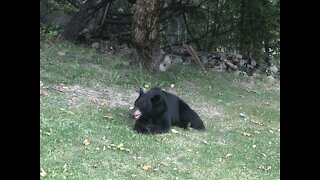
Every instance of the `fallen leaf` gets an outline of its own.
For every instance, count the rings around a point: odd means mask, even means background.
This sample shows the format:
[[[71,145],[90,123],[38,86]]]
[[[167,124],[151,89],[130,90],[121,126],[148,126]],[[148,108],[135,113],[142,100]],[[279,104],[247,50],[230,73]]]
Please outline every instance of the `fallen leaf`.
[[[241,117],[245,117],[247,116],[243,113],[239,113],[239,116]]]
[[[135,161],[138,159],[136,158],[138,157],[134,156],[131,158]]]
[[[91,142],[87,139],[86,138],[83,142],[84,145],[89,145],[90,143]]]
[[[48,96],[49,94],[45,91],[40,89],[40,95]]]
[[[243,132],[243,135],[246,136],[251,137],[251,134],[246,132]]]
[[[174,129],[171,129],[171,132],[175,133],[179,133],[180,132]]]
[[[233,155],[229,153],[224,157],[227,158],[231,156]]]
[[[75,113],[71,111],[66,111],[67,114],[75,115]]]
[[[258,147],[256,145],[252,145],[252,148],[256,149],[254,148]]]
[[[60,108],[60,110],[68,114],[75,115],[75,113],[71,111],[66,110],[62,108]]]
[[[105,115],[107,116],[104,116],[104,118],[109,120],[113,119],[113,117],[109,115]]]
[[[123,143],[121,143],[115,147],[120,148],[124,146]]]
[[[67,165],[66,163],[63,167],[64,171],[65,170],[67,169]]]
[[[148,164],[146,163],[144,163],[141,168],[146,171],[147,170],[152,167]]]
[[[65,56],[67,54],[64,52],[58,52],[57,54],[60,56]]]
[[[99,101],[95,98],[90,99],[95,103],[97,103]]]
[[[267,157],[266,154],[262,153],[263,156],[266,157]]]
[[[47,134],[49,136],[53,135],[52,134],[52,132],[45,132],[45,134]]]
[[[43,177],[47,175],[47,173],[41,168],[40,176]]]
[[[98,151],[100,151],[100,148],[98,147],[95,149]]]
[[[241,97],[242,99],[246,98],[242,95],[239,95],[239,97]]]
[[[170,165],[164,162],[161,162],[160,164],[165,166],[169,166]]]
[[[155,170],[153,171],[159,172],[160,170],[160,168],[158,167],[152,170]]]
[[[126,150],[124,151],[131,152],[131,150],[129,149],[123,149]]]
[[[108,105],[106,104],[108,103],[103,102],[99,105],[104,106]]]
[[[271,130],[269,130],[270,133],[275,133]]]
[[[254,124],[263,125],[262,123],[252,120],[250,121],[254,123]]]
[[[218,92],[218,95],[223,96],[223,93],[222,92]]]
[[[210,144],[205,140],[203,140],[204,145],[205,144]]]

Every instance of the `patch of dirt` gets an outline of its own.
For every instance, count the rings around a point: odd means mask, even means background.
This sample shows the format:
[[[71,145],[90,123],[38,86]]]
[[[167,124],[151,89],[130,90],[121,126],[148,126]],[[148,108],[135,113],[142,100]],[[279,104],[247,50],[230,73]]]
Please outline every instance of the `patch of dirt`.
[[[54,87],[55,90],[66,93],[70,94],[72,97],[70,104],[72,105],[76,105],[78,101],[76,100],[80,97],[83,97],[94,101],[102,105],[104,105],[110,107],[122,107],[124,106],[131,107],[138,95],[134,90],[126,89],[122,89],[115,87],[102,88],[94,89],[86,88],[78,85],[68,86],[63,85],[59,85]]]
[[[93,97],[97,97],[101,94],[99,93],[101,92],[87,88],[82,87],[78,85],[70,86],[66,86],[62,84],[59,85],[54,88],[62,92],[65,92],[72,95],[73,96],[80,96]]]
[[[199,112],[199,114],[203,115],[208,118],[212,118],[213,116],[220,117],[224,117],[224,114],[222,110],[207,102],[203,101],[202,103],[197,103],[197,107],[196,107],[193,109],[197,112]]]
[[[250,88],[254,88],[258,86],[259,85],[264,89],[266,89],[268,91],[280,91],[280,83],[278,82],[269,83],[265,82],[260,82],[262,81],[256,82],[259,80],[255,80],[253,79],[248,82],[244,81],[234,81],[234,83],[237,87],[239,85],[243,87]]]
[[[137,94],[134,89],[122,89],[114,87],[109,89],[108,90],[108,97],[109,101],[113,107],[118,106],[128,106],[128,107],[133,105],[134,103],[134,102],[138,96],[138,92]]]
[[[235,82],[236,85],[238,85],[249,88],[254,88],[256,85],[257,84],[253,81],[248,82],[242,81],[240,82]]]
[[[138,96],[138,93],[133,89],[119,87],[113,86],[114,87],[98,88],[94,89],[83,87],[79,85],[68,86],[61,84],[54,87],[53,88],[58,91],[65,93],[70,94],[71,98],[68,104],[74,106],[79,106],[81,102],[79,98],[83,97],[87,99],[91,100],[101,105],[113,108],[116,107],[126,107],[129,109],[130,106],[133,106],[134,102]],[[223,111],[217,107],[201,98],[197,98],[194,102],[189,104],[202,118],[205,121],[212,118],[213,116],[218,117],[223,117],[224,115]],[[167,91],[176,94],[175,90],[168,88]]]
[[[280,91],[280,84],[278,83],[274,84],[268,85],[265,86],[266,90],[271,91]]]
[[[104,70],[103,66],[102,68],[101,65],[91,63],[87,63],[88,66],[93,69],[97,70],[99,72],[103,72]]]

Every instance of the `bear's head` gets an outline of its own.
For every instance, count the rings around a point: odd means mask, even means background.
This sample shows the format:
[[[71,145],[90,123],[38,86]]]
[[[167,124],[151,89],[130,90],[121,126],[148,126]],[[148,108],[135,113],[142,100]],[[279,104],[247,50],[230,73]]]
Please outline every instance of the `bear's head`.
[[[132,117],[136,120],[140,119],[141,117],[150,115],[154,115],[159,108],[160,105],[162,108],[162,105],[161,105],[163,97],[162,92],[163,91],[158,88],[153,88],[147,92],[146,93],[140,88],[139,92],[139,96],[136,100],[134,104],[134,107],[132,111]]]

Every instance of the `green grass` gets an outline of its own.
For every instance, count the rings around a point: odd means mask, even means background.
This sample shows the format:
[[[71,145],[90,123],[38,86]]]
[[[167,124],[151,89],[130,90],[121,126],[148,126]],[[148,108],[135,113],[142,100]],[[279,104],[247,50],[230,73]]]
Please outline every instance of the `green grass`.
[[[213,179],[280,179],[280,99],[279,90],[272,87],[277,87],[279,82],[270,85],[259,79],[250,84],[250,78],[236,77],[231,73],[202,72],[196,65],[192,67],[188,66],[175,67],[166,72],[151,73],[140,67],[130,67],[127,62],[119,58],[98,54],[94,50],[64,42],[45,44],[40,51],[40,79],[45,86],[41,89],[48,94],[40,96],[40,117],[41,121],[40,138],[41,142],[40,159],[41,168],[47,173],[42,179]],[[132,130],[133,122],[129,115],[129,108],[136,98],[135,89],[144,85],[159,86],[178,95],[199,113],[206,125],[206,131],[186,130],[174,127],[178,132],[151,136],[141,135]],[[151,166],[145,171],[141,167],[145,163]],[[89,145],[81,144],[86,138],[90,141]],[[170,84],[175,84],[175,88],[170,88]],[[58,55],[59,52],[65,52],[65,55]],[[112,119],[104,118],[111,115]],[[241,118],[240,113],[246,114]]]

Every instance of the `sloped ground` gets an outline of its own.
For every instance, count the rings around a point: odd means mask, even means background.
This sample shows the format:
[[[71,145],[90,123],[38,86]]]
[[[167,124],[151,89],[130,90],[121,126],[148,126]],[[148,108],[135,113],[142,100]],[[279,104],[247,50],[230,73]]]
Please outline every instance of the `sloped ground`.
[[[230,74],[222,74],[211,72],[204,74],[198,69],[190,67],[182,67],[163,73],[150,73],[137,67],[119,66],[121,59],[95,53],[93,50],[66,43],[56,43],[45,46],[40,51],[40,72],[41,76],[40,95],[40,111],[41,127],[40,131],[41,147],[40,156],[43,179],[280,179],[280,113],[279,82],[270,83],[257,79],[240,78]],[[150,136],[140,135],[132,130],[133,122],[129,115],[130,109],[138,95],[135,90],[145,84],[152,86],[159,85],[166,90],[177,95],[183,99],[197,112],[206,124],[206,131],[186,130],[174,127],[175,131],[165,134]]]

